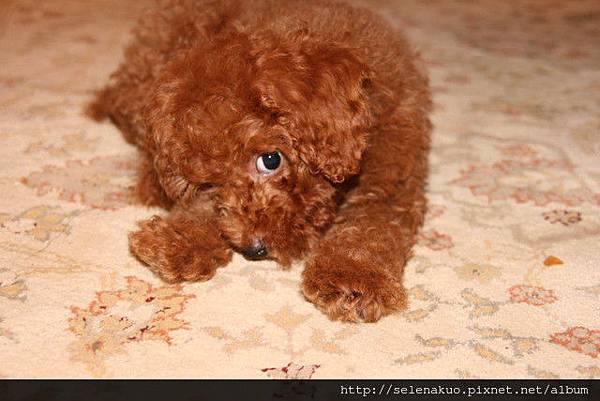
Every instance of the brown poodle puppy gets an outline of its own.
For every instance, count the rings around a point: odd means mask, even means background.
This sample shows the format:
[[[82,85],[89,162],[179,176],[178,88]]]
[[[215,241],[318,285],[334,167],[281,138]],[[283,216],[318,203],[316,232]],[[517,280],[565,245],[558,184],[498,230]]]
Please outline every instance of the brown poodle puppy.
[[[277,0],[241,1],[175,0],[147,13],[135,27],[133,43],[127,48],[123,62],[88,110],[97,121],[108,116],[141,152],[138,192],[142,202],[171,209],[167,217],[154,216],[129,236],[131,252],[167,282],[207,280],[238,251],[250,259],[274,259],[286,268],[293,260],[305,259],[302,288],[305,297],[333,319],[371,322],[406,305],[406,295],[400,279],[426,208],[424,193],[430,126],[428,116],[430,101],[427,80],[405,40],[383,20],[365,10],[323,0]]]

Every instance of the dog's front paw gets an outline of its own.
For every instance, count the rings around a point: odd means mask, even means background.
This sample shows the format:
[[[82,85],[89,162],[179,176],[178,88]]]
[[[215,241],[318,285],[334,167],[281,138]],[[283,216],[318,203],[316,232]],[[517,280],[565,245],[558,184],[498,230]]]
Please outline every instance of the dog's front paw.
[[[150,267],[153,272],[167,282],[194,281],[204,281],[210,279],[214,274],[217,268],[226,264],[231,259],[231,251],[223,245],[217,234],[203,231],[198,227],[183,221],[172,221],[164,219],[159,216],[154,216],[150,219],[139,223],[140,230],[129,233],[129,246],[132,253],[141,261]]]
[[[333,256],[321,257],[309,261],[303,275],[302,291],[307,299],[315,305],[333,320],[374,322],[378,320],[383,316],[406,307],[407,297],[404,289],[399,280],[381,267],[345,258],[337,258]]]

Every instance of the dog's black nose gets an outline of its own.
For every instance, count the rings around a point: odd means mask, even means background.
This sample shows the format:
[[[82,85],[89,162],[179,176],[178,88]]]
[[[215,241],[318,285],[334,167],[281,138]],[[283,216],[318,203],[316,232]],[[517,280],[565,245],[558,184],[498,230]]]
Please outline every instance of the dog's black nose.
[[[253,260],[260,260],[265,258],[269,254],[264,244],[259,240],[254,240],[252,244],[242,250],[243,255],[248,259]]]

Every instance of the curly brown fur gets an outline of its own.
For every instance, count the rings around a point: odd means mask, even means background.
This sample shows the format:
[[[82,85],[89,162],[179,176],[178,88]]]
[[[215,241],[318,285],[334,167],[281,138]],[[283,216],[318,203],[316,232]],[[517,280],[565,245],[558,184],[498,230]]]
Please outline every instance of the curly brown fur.
[[[139,231],[130,234],[130,250],[166,281],[206,280],[230,260],[231,250],[247,250],[261,242],[266,253],[284,267],[299,259],[305,259],[302,289],[305,296],[332,319],[370,322],[406,306],[406,295],[401,283],[403,270],[426,208],[424,193],[430,126],[428,116],[430,101],[427,79],[418,66],[418,58],[399,33],[368,11],[326,1],[232,1],[174,0],[147,13],[138,24],[124,61],[90,106],[89,114],[98,120],[108,116],[121,130],[127,140],[139,146],[141,156],[138,189],[141,201],[171,209],[170,215],[141,222]],[[257,168],[257,157],[277,151],[283,156],[279,167],[266,173]]]

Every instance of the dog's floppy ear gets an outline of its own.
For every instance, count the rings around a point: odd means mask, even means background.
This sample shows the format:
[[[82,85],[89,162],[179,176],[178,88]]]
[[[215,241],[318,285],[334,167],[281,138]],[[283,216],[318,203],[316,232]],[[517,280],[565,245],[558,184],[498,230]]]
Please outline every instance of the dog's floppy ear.
[[[189,158],[185,132],[177,127],[177,116],[181,117],[182,110],[178,110],[176,96],[181,85],[180,81],[173,79],[158,82],[150,93],[148,102],[143,112],[146,131],[143,142],[139,144],[150,156],[160,184],[169,198],[174,201],[185,201],[193,192],[194,187],[189,180],[185,178],[181,161]]]
[[[368,134],[372,121],[368,98],[371,81],[371,73],[365,64],[349,49],[333,43],[312,43],[308,40],[299,42],[295,50],[277,48],[269,52],[264,52],[257,57],[257,77],[255,88],[261,107],[277,119],[288,124],[288,129],[301,160],[305,162],[313,173],[321,173],[334,182],[341,182],[358,172],[362,155],[367,145]]]

